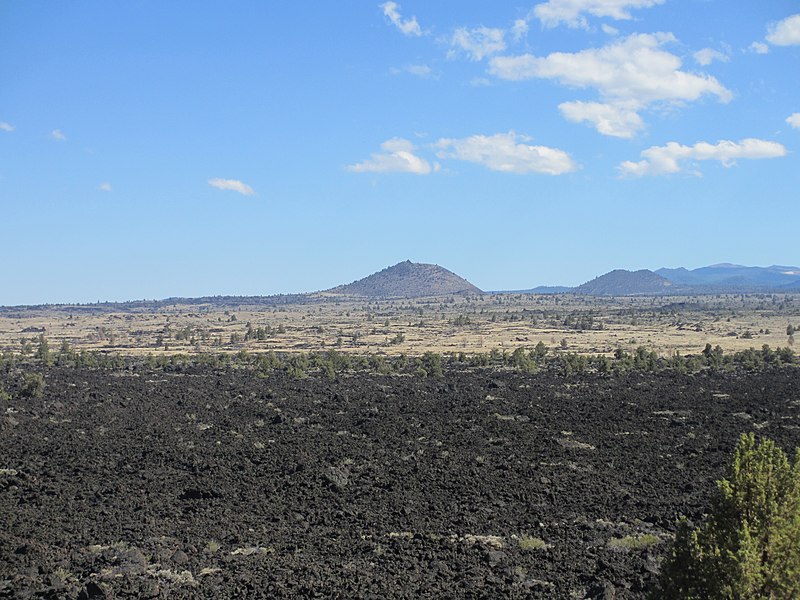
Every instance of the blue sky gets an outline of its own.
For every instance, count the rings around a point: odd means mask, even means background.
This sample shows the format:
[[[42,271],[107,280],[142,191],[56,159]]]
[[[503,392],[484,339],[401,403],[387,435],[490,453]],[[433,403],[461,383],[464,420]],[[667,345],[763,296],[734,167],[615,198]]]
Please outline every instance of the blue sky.
[[[438,263],[488,290],[576,284],[615,268],[695,267],[721,262],[759,265],[800,263],[800,4],[793,0],[552,0],[526,3],[405,0],[401,2],[132,2],[7,0],[0,5],[0,238],[0,304],[79,302],[225,294],[265,294],[310,291],[348,282],[402,260]]]

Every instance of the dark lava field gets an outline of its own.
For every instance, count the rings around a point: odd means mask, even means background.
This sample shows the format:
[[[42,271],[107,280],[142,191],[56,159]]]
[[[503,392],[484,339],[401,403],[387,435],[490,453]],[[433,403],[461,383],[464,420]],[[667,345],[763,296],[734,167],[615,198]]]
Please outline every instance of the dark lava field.
[[[700,518],[742,432],[752,431],[775,439],[786,451],[800,445],[800,369],[791,367],[752,373],[631,373],[613,376],[534,374],[491,371],[447,372],[443,378],[367,375],[294,379],[280,372],[263,379],[246,370],[191,367],[175,373],[136,367],[117,371],[54,367],[43,371],[46,385],[41,398],[19,395],[10,371],[5,377],[10,397],[0,402],[0,598],[604,598],[642,598],[653,583],[679,514]]]

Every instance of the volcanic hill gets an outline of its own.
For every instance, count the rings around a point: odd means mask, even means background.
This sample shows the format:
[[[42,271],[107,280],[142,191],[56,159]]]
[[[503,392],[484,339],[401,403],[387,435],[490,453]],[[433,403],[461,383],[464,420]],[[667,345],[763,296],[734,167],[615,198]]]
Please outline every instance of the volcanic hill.
[[[338,286],[326,291],[329,293],[377,298],[404,297],[419,297],[474,294],[483,294],[481,290],[463,278],[444,268],[437,265],[404,261],[349,284]]]
[[[674,283],[650,270],[631,271],[618,269],[600,276],[573,289],[573,293],[598,296],[614,296],[652,294],[660,294],[674,292],[679,292],[678,287]]]

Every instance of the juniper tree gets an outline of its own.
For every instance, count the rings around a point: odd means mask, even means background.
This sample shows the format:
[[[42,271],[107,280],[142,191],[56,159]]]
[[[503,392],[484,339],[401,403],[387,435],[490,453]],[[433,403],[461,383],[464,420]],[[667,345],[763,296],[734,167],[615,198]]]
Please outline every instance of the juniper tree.
[[[696,599],[752,600],[756,599],[789,600],[800,598],[800,456],[800,447],[793,465],[771,439],[767,439],[756,445],[754,434],[747,434],[740,437],[728,476],[717,482],[717,491],[710,514],[698,528],[692,529],[684,518],[681,522],[674,542],[663,567],[658,589],[652,598],[691,600]]]
[[[38,346],[36,355],[38,359],[42,360],[45,364],[49,364],[50,356],[49,344],[43,333],[39,335],[38,341],[39,345]]]

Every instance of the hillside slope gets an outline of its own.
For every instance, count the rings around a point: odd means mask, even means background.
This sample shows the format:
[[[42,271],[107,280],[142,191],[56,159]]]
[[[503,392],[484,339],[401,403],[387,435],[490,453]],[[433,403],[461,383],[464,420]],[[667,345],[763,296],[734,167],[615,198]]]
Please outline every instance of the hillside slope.
[[[441,296],[455,294],[483,294],[481,290],[465,279],[438,265],[419,263],[404,261],[349,284],[338,286],[326,291],[329,293],[377,298]]]
[[[658,294],[677,292],[677,286],[665,278],[649,270],[630,271],[618,269],[600,276],[575,288],[573,292],[577,294],[604,296],[610,296]]]

